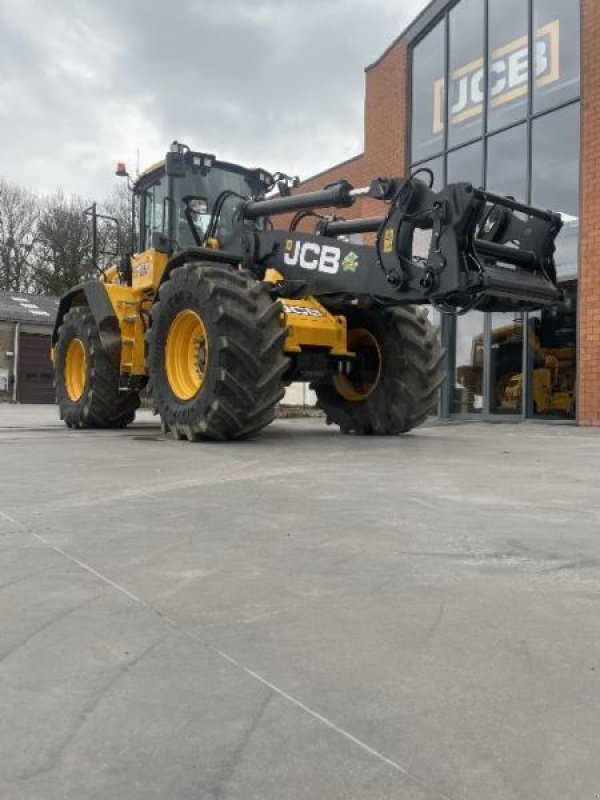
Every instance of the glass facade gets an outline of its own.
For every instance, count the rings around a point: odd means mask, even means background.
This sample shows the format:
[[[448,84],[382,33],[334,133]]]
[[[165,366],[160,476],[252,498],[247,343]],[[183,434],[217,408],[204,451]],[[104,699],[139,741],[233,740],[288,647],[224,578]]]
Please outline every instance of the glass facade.
[[[448,146],[455,147],[482,135],[482,109],[484,86],[484,74],[481,44],[484,34],[484,4],[479,0],[463,0],[450,11],[448,19],[449,35],[449,70],[450,78],[447,91],[448,113]]]
[[[448,354],[448,379],[439,409],[443,416],[463,415],[492,418],[574,419],[576,410],[577,296],[579,233],[580,109],[580,0],[461,0],[449,4],[429,30],[411,48],[411,171],[425,165],[434,172],[436,185],[463,180],[562,213],[564,226],[557,241],[556,265],[565,300],[558,307],[531,313],[485,313],[473,311],[461,317],[442,316],[442,338]]]
[[[527,0],[488,0],[488,54],[489,96],[487,114],[487,131],[491,132],[526,119],[528,111],[529,79],[528,59],[529,55],[529,15]]]
[[[411,149],[413,161],[421,161],[444,149],[445,94],[444,90],[445,40],[445,26],[442,24],[433,29],[423,41],[414,48],[412,56],[412,73],[413,87],[411,116],[412,120]],[[426,91],[420,91],[423,86]]]

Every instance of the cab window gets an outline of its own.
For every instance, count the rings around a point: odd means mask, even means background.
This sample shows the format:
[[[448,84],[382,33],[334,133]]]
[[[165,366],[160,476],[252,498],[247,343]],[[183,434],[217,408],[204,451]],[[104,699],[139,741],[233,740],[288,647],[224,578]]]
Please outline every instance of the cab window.
[[[151,246],[152,234],[156,232],[168,234],[168,216],[169,212],[168,191],[168,177],[164,175],[159,179],[153,182],[144,189],[142,193],[141,228],[141,251],[147,249]]]

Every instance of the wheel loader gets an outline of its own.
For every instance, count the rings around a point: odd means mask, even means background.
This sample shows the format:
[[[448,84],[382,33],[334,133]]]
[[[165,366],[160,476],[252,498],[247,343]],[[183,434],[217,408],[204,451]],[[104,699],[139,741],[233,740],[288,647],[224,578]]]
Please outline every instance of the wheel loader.
[[[458,182],[436,193],[431,172],[421,169],[406,177],[377,177],[361,188],[341,180],[318,191],[302,192],[288,175],[241,167],[175,142],[162,160],[132,182],[132,245],[99,278],[74,287],[61,298],[51,343],[60,416],[69,428],[122,428],[131,423],[147,383],[164,431],[182,440],[233,440],[253,436],[272,421],[287,383],[308,381],[327,420],[345,433],[387,435],[405,433],[422,423],[435,407],[444,374],[444,355],[434,329],[419,306],[430,304],[444,313],[459,314],[471,309],[502,310],[543,308],[560,301],[554,262],[554,240],[561,227],[561,216]],[[352,218],[351,210],[359,198],[368,198],[381,209],[378,217]],[[430,241],[427,256],[413,255],[414,231],[425,231]],[[310,232],[298,229],[314,218]],[[281,222],[294,214],[286,229]],[[117,174],[128,175],[123,164]]]

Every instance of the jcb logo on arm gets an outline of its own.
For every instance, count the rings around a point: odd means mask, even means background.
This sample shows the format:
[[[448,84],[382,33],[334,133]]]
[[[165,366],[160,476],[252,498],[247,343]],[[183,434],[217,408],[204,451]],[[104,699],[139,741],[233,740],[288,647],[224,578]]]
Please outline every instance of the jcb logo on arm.
[[[341,251],[339,248],[329,245],[321,245],[315,242],[306,242],[287,240],[285,245],[284,260],[285,265],[296,266],[309,270],[317,270],[324,273],[334,274],[338,272],[340,265]]]

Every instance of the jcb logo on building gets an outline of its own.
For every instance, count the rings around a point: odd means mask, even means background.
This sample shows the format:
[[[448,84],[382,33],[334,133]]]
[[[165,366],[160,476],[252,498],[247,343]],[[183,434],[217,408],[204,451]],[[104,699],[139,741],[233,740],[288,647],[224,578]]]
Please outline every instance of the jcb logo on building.
[[[489,70],[489,101],[491,107],[499,107],[527,95],[528,90],[529,58],[528,36],[523,36],[492,52]],[[481,115],[484,107],[484,59],[480,58],[452,72],[449,90],[449,121],[452,126]],[[560,21],[556,20],[537,30],[534,45],[534,68],[536,87],[542,87],[560,79]],[[445,82],[442,77],[433,84],[433,133],[441,133],[444,129],[444,98]]]
[[[304,242],[291,240],[287,240],[285,245],[284,260],[285,264],[291,266],[299,266],[308,270],[317,270],[324,273],[334,274],[338,272],[340,265],[341,251],[339,248],[329,245],[321,245],[311,241]]]

